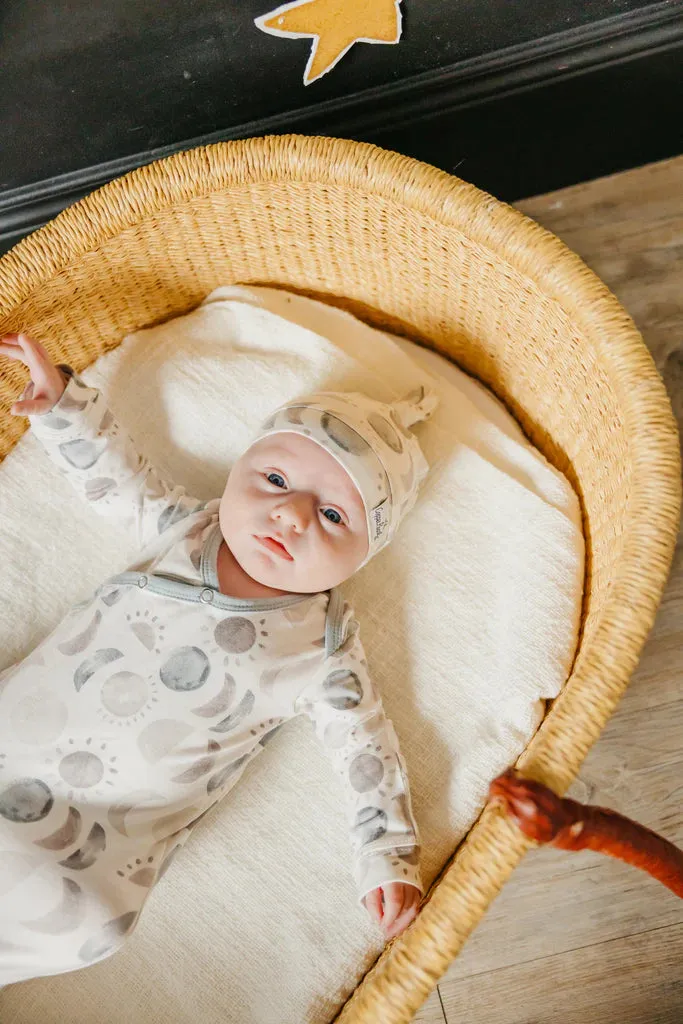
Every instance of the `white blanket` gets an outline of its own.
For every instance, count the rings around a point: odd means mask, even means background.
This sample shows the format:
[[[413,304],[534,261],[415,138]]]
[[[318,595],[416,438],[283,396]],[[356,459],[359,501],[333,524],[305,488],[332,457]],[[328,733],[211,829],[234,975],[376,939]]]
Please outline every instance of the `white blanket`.
[[[163,471],[203,500],[220,495],[232,462],[273,407],[302,393],[324,389],[359,389],[387,402],[428,380],[441,394],[441,405],[431,422],[417,429],[433,471],[395,541],[343,588],[357,610],[368,660],[401,741],[424,848],[424,878],[429,884],[482,809],[490,780],[517,759],[541,721],[544,699],[556,696],[570,672],[577,637],[583,581],[583,542],[578,501],[566,480],[530,445],[508,413],[482,386],[433,353],[370,328],[339,310],[268,288],[219,288],[191,314],[131,336],[81,375],[102,389],[118,418]],[[247,772],[239,787],[204,820],[152,895],[127,948],[111,959],[76,973],[17,985],[0,994],[2,1024],[120,1024],[128,1020],[141,1024],[288,1024],[329,1021],[381,949],[381,937],[354,898],[343,806],[330,783],[330,769],[305,719],[290,723]],[[0,669],[20,658],[105,577],[126,568],[135,555],[129,538],[81,504],[28,432],[0,467],[0,601]]]

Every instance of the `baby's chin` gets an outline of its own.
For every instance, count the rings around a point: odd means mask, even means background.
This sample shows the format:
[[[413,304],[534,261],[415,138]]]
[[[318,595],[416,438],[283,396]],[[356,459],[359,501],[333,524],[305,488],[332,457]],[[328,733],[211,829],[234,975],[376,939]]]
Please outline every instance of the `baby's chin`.
[[[301,563],[289,563],[263,552],[249,550],[242,553],[233,552],[242,569],[255,581],[264,586],[294,594],[318,593],[329,590],[343,582],[339,577],[339,571],[335,573],[332,569],[328,572],[318,564],[314,567]]]
[[[304,565],[292,565],[286,563],[281,567],[269,559],[267,555],[263,556],[257,553],[255,557],[249,558],[249,565],[241,565],[249,575],[259,583],[270,588],[286,591],[293,594],[314,593],[328,590],[337,585],[337,581],[329,574],[321,572],[319,565],[314,572]]]

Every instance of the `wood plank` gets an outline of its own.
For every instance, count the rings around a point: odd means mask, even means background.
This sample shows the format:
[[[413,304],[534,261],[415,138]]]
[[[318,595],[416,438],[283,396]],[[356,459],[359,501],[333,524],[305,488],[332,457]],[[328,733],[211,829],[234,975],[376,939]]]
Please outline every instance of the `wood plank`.
[[[429,998],[423,1005],[413,1019],[414,1024],[448,1024],[446,1017],[443,1010],[437,986],[431,994]]]
[[[545,847],[531,852],[514,874],[444,978],[445,987],[452,980],[565,952],[603,940],[611,940],[642,931],[683,923],[683,902],[647,875],[610,858],[590,852],[574,853]],[[680,742],[683,700],[673,716],[669,706],[662,706],[651,713],[615,714],[602,737],[589,754],[570,793],[575,799],[614,807],[683,846],[683,746]],[[679,755],[662,766],[657,761],[668,751],[672,740],[680,743]],[[648,758],[648,737],[656,738]]]
[[[581,948],[574,951],[463,979],[441,987],[447,1021],[465,1021],[469,1024],[582,1024],[593,1021],[603,1024],[679,1024],[683,1018],[683,924]]]

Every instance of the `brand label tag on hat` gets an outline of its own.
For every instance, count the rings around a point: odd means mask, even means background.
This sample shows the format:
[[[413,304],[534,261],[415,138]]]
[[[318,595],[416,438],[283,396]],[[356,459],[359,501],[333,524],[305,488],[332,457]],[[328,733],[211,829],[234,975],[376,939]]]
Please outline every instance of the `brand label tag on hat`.
[[[371,517],[374,529],[373,541],[376,541],[384,532],[388,526],[389,522],[389,518],[387,508],[388,499],[386,497],[381,504],[372,509]]]

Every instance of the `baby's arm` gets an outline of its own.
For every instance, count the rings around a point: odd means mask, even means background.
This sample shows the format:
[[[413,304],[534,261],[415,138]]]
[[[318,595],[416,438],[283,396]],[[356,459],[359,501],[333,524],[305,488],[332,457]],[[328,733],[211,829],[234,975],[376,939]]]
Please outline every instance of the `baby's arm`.
[[[369,676],[356,622],[350,619],[350,608],[346,617],[345,640],[335,654],[325,660],[323,668],[297,698],[297,710],[306,713],[312,720],[319,738],[346,790],[353,858],[353,871],[361,904],[375,898],[377,890],[400,882],[423,893],[419,867],[419,835],[412,811],[406,770],[393,724],[385,716],[380,699]]]
[[[87,386],[66,363],[54,368],[42,345],[21,334],[2,338],[0,353],[25,363],[31,371],[32,381],[24,394],[31,393],[31,398],[16,403],[12,410],[14,414],[28,415],[33,432],[41,442],[50,458],[84,500],[98,513],[116,520],[125,529],[134,531],[140,549],[176,522],[203,506],[202,502],[187,495],[183,487],[163,480],[147,458],[137,451],[131,439],[120,427],[97,388]]]

